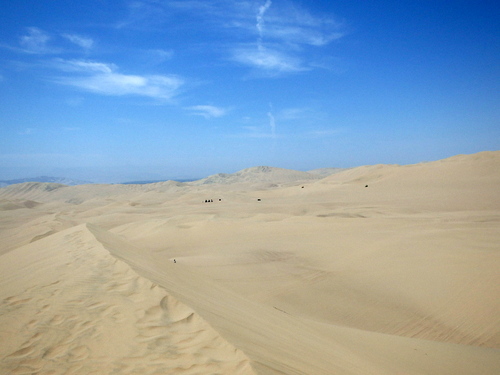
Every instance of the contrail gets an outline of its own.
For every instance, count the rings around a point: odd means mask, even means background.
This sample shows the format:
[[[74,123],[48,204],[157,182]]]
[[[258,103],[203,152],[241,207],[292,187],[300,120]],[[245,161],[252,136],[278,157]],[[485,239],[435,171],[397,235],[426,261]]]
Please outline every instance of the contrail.
[[[256,18],[257,20],[256,26],[259,34],[259,44],[261,40],[263,35],[263,31],[264,15],[267,10],[268,10],[272,3],[272,1],[271,0],[267,0],[265,4],[259,7],[259,10]]]
[[[267,114],[269,118],[270,122],[271,132],[272,138],[275,138],[276,134],[276,128],[275,119],[272,113],[272,112],[269,111]]]

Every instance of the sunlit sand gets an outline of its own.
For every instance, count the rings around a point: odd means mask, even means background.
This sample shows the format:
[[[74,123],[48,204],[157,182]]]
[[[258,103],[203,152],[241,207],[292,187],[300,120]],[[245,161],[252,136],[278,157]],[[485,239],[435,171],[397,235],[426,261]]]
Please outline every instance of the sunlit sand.
[[[192,183],[167,182],[145,185],[82,185],[72,187],[54,184],[27,183],[0,188],[0,374],[440,374],[499,374],[500,366],[500,151],[456,156],[443,160],[412,165],[373,165],[338,171],[328,176],[268,167],[251,168],[231,175],[216,175]]]

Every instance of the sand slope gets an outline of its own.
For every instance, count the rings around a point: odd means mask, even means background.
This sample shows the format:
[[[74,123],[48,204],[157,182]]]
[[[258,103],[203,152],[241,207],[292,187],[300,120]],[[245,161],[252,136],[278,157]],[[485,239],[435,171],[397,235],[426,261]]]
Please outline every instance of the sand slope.
[[[216,331],[193,310],[166,293],[164,289],[139,276],[126,264],[110,255],[84,226],[77,226],[34,244],[23,247],[3,256],[0,268],[1,280],[0,314],[2,325],[2,338],[0,346],[0,371],[5,374],[58,373],[101,374],[106,373],[179,374],[220,373],[253,374],[248,358],[222,338]]]
[[[189,183],[189,185],[196,186],[196,185],[219,184],[225,185],[230,184],[236,184],[247,183],[254,187],[257,186],[265,186],[266,183],[272,186],[287,184],[298,181],[304,181],[318,179],[322,177],[317,174],[292,170],[265,166],[259,166],[245,169],[232,174],[226,174],[222,173],[210,176],[200,180]]]
[[[497,374],[500,366],[500,152],[487,152],[408,166],[382,165],[353,168],[322,178],[308,178],[301,172],[259,167],[192,183],[169,182],[147,185],[95,185],[73,186],[29,183],[0,189],[0,373],[87,373],[247,374]]]

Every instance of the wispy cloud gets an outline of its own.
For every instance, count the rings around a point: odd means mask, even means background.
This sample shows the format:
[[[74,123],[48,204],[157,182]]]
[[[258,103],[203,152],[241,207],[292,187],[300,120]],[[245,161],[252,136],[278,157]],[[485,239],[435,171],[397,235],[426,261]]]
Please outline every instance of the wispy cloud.
[[[281,120],[288,121],[292,121],[305,118],[306,116],[310,116],[312,111],[308,108],[302,107],[295,107],[293,108],[286,108],[282,110],[279,112],[278,116]]]
[[[70,98],[67,98],[65,101],[66,104],[71,107],[77,107],[81,105],[84,102],[84,98],[80,97],[74,97]]]
[[[198,115],[207,118],[207,119],[212,118],[220,117],[224,116],[227,112],[227,110],[226,109],[210,105],[198,105],[194,106],[186,107],[187,110],[191,111],[194,115]]]
[[[56,68],[66,72],[71,72],[94,73],[105,73],[109,74],[118,69],[115,64],[105,63],[83,60],[67,60],[58,58],[53,60],[53,66]]]
[[[270,72],[278,73],[297,72],[311,69],[313,65],[307,62],[307,56],[303,53],[304,47],[310,46],[317,47],[322,47],[337,39],[341,38],[344,34],[340,31],[340,25],[332,20],[314,17],[303,9],[293,8],[285,8],[279,5],[275,7],[271,0],[267,0],[264,4],[260,5],[256,10],[254,29],[257,35],[255,43],[247,43],[244,47],[240,46],[233,49],[233,60],[248,66]],[[253,32],[250,27],[248,31]],[[245,23],[241,24],[244,28]]]
[[[116,64],[80,59],[55,58],[51,60],[42,60],[23,63],[26,68],[34,69],[47,68],[58,71],[56,75],[52,74],[50,81],[63,85],[76,87],[81,90],[98,94],[116,96],[133,95],[147,97],[167,101],[173,98],[184,84],[184,80],[180,77],[175,75],[155,74],[129,74],[121,72]],[[25,35],[21,36],[17,45],[3,45],[2,47],[11,49],[21,53],[44,55],[49,54],[63,56],[68,56],[68,52],[75,52],[62,47],[67,46],[67,41],[79,47],[87,52],[94,47],[94,39],[74,33],[50,33],[35,27],[27,28]],[[161,49],[153,49],[143,52],[144,56],[155,56],[155,64],[171,58],[173,52]]]
[[[300,44],[320,47],[328,44],[333,41],[343,37],[345,33],[339,32],[333,32],[325,33],[320,29],[305,27],[297,25],[276,24],[266,30],[268,37],[275,39],[281,40],[287,43],[294,44]]]
[[[149,60],[153,60],[154,64],[159,64],[170,59],[171,59],[174,54],[173,50],[156,49],[153,49],[145,51],[145,54]]]
[[[72,43],[86,50],[88,50],[92,48],[94,44],[94,43],[93,39],[75,34],[63,34],[61,35]]]
[[[258,10],[256,18],[257,24],[256,22],[256,26],[259,36],[259,41],[260,43],[263,35],[263,33],[264,15],[269,8],[271,6],[272,2],[271,0],[267,0],[265,4],[259,7]]]
[[[50,40],[51,40],[51,36],[46,32],[38,28],[34,27],[29,27],[25,35],[21,36],[19,40],[19,44],[23,52],[34,54],[38,54],[55,53],[60,51],[48,45]]]
[[[291,56],[287,53],[268,46],[264,46],[264,25],[265,21],[264,17],[272,4],[272,0],[266,0],[265,4],[258,7],[255,19],[255,27],[258,35],[256,44],[248,43],[243,47],[236,48],[233,52],[233,60],[249,66],[267,71],[280,72],[290,72],[302,70],[301,64],[300,60]]]
[[[128,14],[124,19],[114,26],[118,29],[126,28],[143,29],[149,29],[162,24],[167,17],[165,6],[162,1],[152,0],[136,0],[127,2]]]
[[[313,137],[326,137],[335,136],[343,132],[343,129],[339,128],[337,129],[322,129],[310,131],[310,132],[306,134]]]
[[[260,127],[251,127],[245,126],[243,128],[245,132],[238,134],[231,134],[227,135],[227,137],[234,138],[250,138],[267,139],[271,138],[272,139],[277,138],[277,136],[273,136],[270,132]]]
[[[26,136],[33,135],[36,131],[36,129],[32,128],[25,128],[25,129],[19,132],[18,134],[21,135],[28,135]]]
[[[11,44],[2,44],[1,47],[16,51],[21,53],[42,55],[47,54],[60,54],[68,51],[67,48],[67,44],[63,44],[64,40],[68,41],[86,51],[90,50],[94,44],[94,39],[76,34],[70,33],[50,33],[37,27],[27,27],[25,34],[20,36],[17,43]]]
[[[248,44],[248,46],[237,48],[233,51],[233,60],[242,64],[256,68],[261,69],[270,73],[281,73],[302,71],[308,69],[303,66],[301,59],[297,57],[284,52],[279,51],[275,49],[265,47],[261,45],[253,46]]]
[[[186,15],[204,29],[203,35],[209,32],[225,35],[220,47],[226,50],[230,60],[240,65],[245,66],[272,76],[309,70],[320,67],[311,56],[310,48],[319,49],[344,36],[343,25],[331,16],[325,15],[315,15],[296,2],[264,0],[257,1],[207,0],[166,0],[162,1],[152,0],[137,0],[129,5],[130,17],[121,25],[129,25],[141,23],[145,25],[156,25],[160,22],[179,20]],[[177,27],[183,27],[180,22]]]
[[[247,117],[242,119],[245,123],[252,122],[244,126],[242,126],[243,132],[239,134],[228,135],[230,137],[245,138],[266,138],[273,139],[282,138],[283,134],[278,134],[276,130],[277,130],[276,118],[274,114],[273,106],[270,102],[269,109],[266,114],[267,120],[266,124],[265,118],[261,117],[258,119],[252,119]]]
[[[271,108],[267,115],[269,119],[269,124],[271,132],[271,135],[274,139],[276,136],[276,123],[275,118],[272,112],[272,105]]]
[[[163,100],[169,100],[176,95],[179,89],[184,83],[182,79],[176,76],[158,75],[132,75],[119,73],[116,65],[92,61],[80,60],[70,60],[58,59],[54,61],[53,66],[63,72],[74,73],[70,75],[56,77],[54,81],[60,84],[76,87],[82,90],[99,94],[115,96],[132,95],[143,96]]]

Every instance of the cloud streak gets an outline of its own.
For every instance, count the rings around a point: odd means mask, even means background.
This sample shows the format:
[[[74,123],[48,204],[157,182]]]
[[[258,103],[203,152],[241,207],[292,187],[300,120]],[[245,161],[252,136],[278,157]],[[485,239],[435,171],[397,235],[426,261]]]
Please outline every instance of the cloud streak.
[[[88,50],[92,48],[94,44],[94,41],[90,38],[82,36],[75,34],[63,34],[61,35],[72,43],[86,50]]]
[[[268,0],[257,8],[255,18],[255,29],[257,36],[256,42],[233,48],[233,60],[247,66],[255,68],[272,74],[298,72],[312,69],[313,65],[305,63],[306,57],[303,52],[305,46],[322,47],[343,36],[343,33],[338,30],[339,24],[327,19],[323,20],[312,16],[302,9],[294,11],[280,7],[273,8],[272,0]]]
[[[92,38],[70,33],[49,33],[37,27],[28,27],[25,34],[19,37],[18,43],[12,45],[8,44],[2,44],[1,47],[27,54],[39,55],[56,54],[60,54],[68,51],[67,44],[62,43],[66,40],[87,52],[92,49],[94,45],[94,41]]]
[[[210,105],[198,105],[194,106],[186,107],[186,109],[192,112],[192,114],[204,117],[207,119],[221,117],[225,115],[227,111],[226,109]]]
[[[275,118],[271,111],[270,110],[267,114],[267,115],[269,118],[269,123],[271,131],[271,137],[274,138],[276,137],[276,125]]]
[[[242,64],[263,70],[272,73],[279,73],[296,72],[306,70],[299,58],[272,48],[268,48],[261,45],[255,46],[246,46],[234,50],[233,55],[233,60]]]
[[[271,0],[267,0],[265,4],[259,7],[258,12],[256,17],[256,21],[257,21],[256,25],[259,35],[259,40],[261,41],[263,34],[264,15],[267,10],[269,9],[272,4]]]
[[[27,34],[20,37],[19,43],[23,52],[34,54],[39,54],[54,53],[58,51],[48,46],[51,38],[49,34],[38,28],[34,27],[27,28]]]
[[[150,21],[157,20],[162,15],[167,19],[181,19],[186,16],[216,33],[222,33],[226,35],[223,47],[228,53],[229,59],[237,64],[271,76],[304,71],[320,67],[312,58],[311,48],[322,48],[344,36],[343,25],[331,16],[325,15],[314,15],[297,3],[267,0],[253,1],[207,0],[203,1],[195,0],[167,0],[163,2],[152,0],[134,1],[134,10],[137,14],[135,18],[146,24]],[[156,9],[153,16],[150,9]]]
[[[74,73],[70,75],[56,77],[54,81],[61,84],[75,87],[85,91],[103,95],[116,96],[133,95],[146,97],[163,100],[170,100],[176,95],[179,89],[184,83],[182,79],[176,76],[170,75],[132,75],[119,73],[116,65],[98,62],[81,60],[69,60],[57,59],[52,66],[63,72]]]
[[[178,94],[179,89],[186,83],[181,77],[175,75],[155,74],[127,74],[119,71],[118,65],[91,60],[60,58],[49,60],[25,63],[25,67],[37,69],[41,67],[57,71],[59,74],[52,74],[49,81],[62,85],[74,87],[83,91],[110,96],[125,96],[130,95],[147,97],[163,101],[168,101]],[[52,55],[66,56],[76,51],[65,48],[69,42],[87,52],[94,47],[94,39],[74,33],[49,33],[37,27],[29,27],[24,35],[20,37],[16,46],[4,45],[3,47],[25,54]],[[148,50],[148,56],[154,55],[157,61],[164,61],[172,56],[172,52],[160,49]]]

